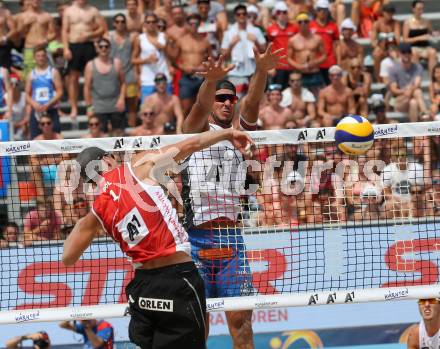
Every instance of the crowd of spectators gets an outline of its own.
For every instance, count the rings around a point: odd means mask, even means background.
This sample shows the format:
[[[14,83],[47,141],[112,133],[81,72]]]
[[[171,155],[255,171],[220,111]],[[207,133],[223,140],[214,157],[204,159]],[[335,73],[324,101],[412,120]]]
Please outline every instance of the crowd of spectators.
[[[245,96],[255,67],[254,50],[263,51],[270,42],[274,51],[283,47],[285,56],[270,74],[266,97],[261,103],[258,127],[264,130],[333,126],[345,115],[354,113],[375,116],[377,124],[395,122],[387,117],[389,111],[402,112],[410,122],[436,120],[440,101],[440,74],[434,42],[438,34],[423,14],[424,1],[414,0],[408,9],[413,15],[402,24],[394,18],[396,8],[390,0],[353,0],[351,10],[340,0],[294,0],[269,2],[252,0],[237,4],[228,20],[224,2],[211,0],[193,0],[189,2],[125,0],[126,10],[115,14],[108,23],[100,11],[86,0],[62,1],[58,3],[58,17],[43,11],[41,0],[21,0],[21,12],[13,14],[4,7],[0,7],[0,77],[3,82],[0,95],[0,115],[13,121],[15,139],[62,139],[60,116],[69,116],[74,130],[80,113],[88,115],[88,130],[81,136],[88,138],[130,135],[143,136],[181,133],[183,121],[193,105],[202,81],[197,72],[203,69],[203,60],[221,55],[236,66],[227,77],[236,87],[238,98]],[[341,221],[363,217],[368,219],[411,217],[435,213],[435,180],[426,183],[437,165],[438,140],[432,139],[415,139],[406,144],[386,144],[387,151],[378,152],[378,147],[359,161],[359,168],[336,178],[333,167],[314,180],[312,174],[305,176],[295,169],[286,174],[283,168],[277,169],[273,178],[266,183],[259,173],[250,175],[252,180],[272,189],[270,193],[257,194],[247,203],[261,212],[253,216],[255,224],[274,225]],[[66,157],[32,156],[29,162],[38,197],[44,197],[45,213],[28,213],[23,233],[31,240],[47,239],[44,229],[34,227],[38,219],[51,223],[53,237],[63,237],[79,216],[74,205],[54,199],[47,205],[47,187],[53,187],[55,166]],[[312,162],[345,161],[332,146],[323,144],[280,149],[268,147],[258,149],[260,160],[270,155],[294,157],[301,156]],[[362,175],[363,162],[373,158],[383,158],[387,165],[381,174],[382,186],[368,182]],[[304,192],[293,200],[279,189],[293,181],[317,188],[311,193]],[[368,66],[367,51],[358,39],[370,39],[373,64]],[[409,176],[406,195],[396,188],[396,181]],[[427,76],[430,81],[428,98],[422,91],[422,79]],[[421,209],[417,198],[425,195],[432,207]],[[384,83],[382,93],[371,95],[374,82]],[[345,192],[338,192],[335,183],[345,181]],[[7,246],[10,240],[4,233],[0,246]],[[81,95],[87,107],[82,113]],[[404,157],[407,162],[394,168]],[[61,101],[68,99],[68,109]],[[81,89],[81,76],[85,80]]]

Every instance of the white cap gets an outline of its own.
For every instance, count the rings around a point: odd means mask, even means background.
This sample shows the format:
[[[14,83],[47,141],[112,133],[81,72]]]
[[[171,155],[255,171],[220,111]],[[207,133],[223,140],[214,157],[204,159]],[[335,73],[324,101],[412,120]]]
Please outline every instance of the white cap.
[[[315,5],[315,9],[319,8],[323,8],[327,9],[331,6],[330,5],[328,0],[318,0]]]
[[[343,69],[339,66],[338,65],[334,65],[330,67],[328,71],[331,74],[341,74],[343,73]]]
[[[366,185],[363,189],[361,193],[361,197],[374,197],[378,198],[380,195],[380,193],[377,187],[372,185]]]
[[[342,29],[352,29],[355,33],[357,29],[353,22],[350,18],[347,18],[342,21],[340,29],[341,29],[342,32]]]
[[[248,5],[247,8],[247,12],[249,13],[253,13],[258,14],[259,12],[258,8],[255,5],[251,4],[252,5]]]
[[[288,11],[288,8],[285,2],[283,1],[277,1],[275,4],[274,8],[273,6],[273,10],[274,12],[281,11]]]
[[[295,182],[299,182],[304,183],[304,180],[301,174],[297,171],[293,171],[289,173],[286,178],[285,183],[288,184]]]

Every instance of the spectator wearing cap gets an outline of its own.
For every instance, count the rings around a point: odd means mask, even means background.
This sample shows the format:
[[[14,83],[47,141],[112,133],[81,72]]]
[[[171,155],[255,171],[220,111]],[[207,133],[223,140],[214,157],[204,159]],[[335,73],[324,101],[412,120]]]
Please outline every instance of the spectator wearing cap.
[[[28,341],[32,341],[33,347],[35,349],[50,349],[51,345],[50,339],[47,333],[43,331],[34,333],[15,337],[6,341],[6,349],[18,349],[23,347],[22,342]]]
[[[169,47],[169,52],[174,64],[182,72],[182,76],[179,82],[179,97],[182,104],[184,115],[188,115],[195,100],[203,80],[196,72],[203,70],[202,62],[211,55],[212,50],[208,39],[205,35],[198,32],[198,29],[201,22],[201,18],[199,14],[192,14],[187,17],[188,32],[176,40],[174,47]]]
[[[159,115],[156,106],[148,103],[144,103],[141,108],[140,113],[141,125],[133,129],[129,134],[131,136],[143,136],[162,135],[164,132],[163,125],[159,125],[156,121]]]
[[[236,66],[228,74],[228,79],[236,86],[237,96],[241,99],[247,92],[251,75],[255,72],[255,59],[253,50],[254,46],[261,52],[265,50],[266,42],[261,30],[249,23],[248,22],[246,5],[240,4],[234,8],[235,23],[229,27],[224,36],[221,46],[221,51],[224,57],[232,62]]]
[[[60,73],[55,69],[49,65],[47,54],[46,50],[44,46],[39,46],[34,49],[34,57],[36,66],[30,71],[26,81],[26,102],[32,109],[30,117],[30,137],[33,139],[41,133],[41,129],[39,127],[39,123],[41,116],[46,115],[50,117],[54,126],[55,132],[60,132],[60,124],[58,110],[58,104],[63,94],[63,88]]]
[[[413,56],[410,43],[401,43],[399,47],[401,61],[396,63],[389,71],[389,89],[395,98],[395,109],[400,112],[408,113],[409,119],[412,123],[418,121],[420,116],[428,113],[424,100],[421,85],[423,70],[422,66],[418,63],[413,63],[412,60]]]
[[[281,106],[290,108],[292,112],[292,119],[294,122],[296,128],[311,127],[318,127],[319,125],[312,124],[316,121],[317,112],[316,114],[316,98],[311,92],[302,86],[302,76],[300,72],[294,71],[289,75],[289,82],[290,88],[284,90],[282,94],[282,100],[280,104]]]
[[[281,224],[287,226],[296,226],[300,224],[306,224],[307,222],[306,207],[308,203],[305,197],[305,180],[298,170],[294,170],[289,173],[285,177],[281,179],[280,193],[281,209]]]
[[[272,43],[273,47],[271,48],[275,51],[279,49],[284,49],[284,54],[286,54],[288,50],[289,41],[299,30],[297,24],[289,23],[288,18],[288,8],[284,1],[277,1],[273,9],[273,13],[275,20],[267,29],[267,33],[268,41]],[[289,75],[292,69],[292,67],[286,58],[280,59],[279,64],[276,68],[275,73],[271,80],[272,83],[281,84],[285,89],[288,85]]]
[[[287,61],[295,70],[301,72],[303,81],[303,86],[311,91],[316,96],[325,83],[319,67],[326,60],[327,56],[325,52],[323,40],[320,36],[311,32],[310,27],[310,19],[308,14],[304,13],[300,13],[297,17],[297,22],[301,30],[289,40],[288,45]]]
[[[292,110],[289,108],[283,107],[280,105],[282,98],[282,86],[279,84],[270,84],[268,88],[267,95],[267,99],[268,103],[265,107],[261,108],[259,115],[259,121],[263,124],[263,129],[268,130],[284,129],[287,122],[288,121],[293,119]]]
[[[381,5],[387,0],[353,0],[352,5],[351,17],[354,23],[358,29],[358,36],[362,38],[369,38],[375,21],[378,19],[381,13]]]
[[[377,81],[380,81],[380,63],[387,55],[387,50],[390,45],[394,46],[400,44],[401,30],[401,26],[399,22],[393,18],[396,10],[394,5],[390,4],[385,4],[382,8],[382,16],[377,19],[374,24],[371,33],[371,44],[374,48],[373,52],[374,66],[374,75]]]
[[[431,104],[431,112],[434,117],[438,114],[439,114],[440,108],[440,64],[437,64],[434,68],[432,73],[431,76],[429,88],[429,92]]]
[[[429,72],[432,73],[432,71],[437,62],[437,50],[432,46],[430,42],[433,30],[431,21],[427,19],[423,18],[424,6],[424,2],[421,0],[414,0],[412,3],[412,10],[413,16],[404,21],[402,33],[403,41],[410,44],[412,48],[414,62],[419,62],[422,58],[428,61]]]
[[[167,124],[174,124],[174,128],[178,134],[182,133],[182,128],[184,117],[182,106],[178,97],[174,95],[167,93],[167,79],[165,75],[161,73],[156,75],[154,82],[155,81],[156,92],[148,97],[147,97],[144,103],[150,105],[155,105],[156,110],[159,115],[156,120],[158,126]]]
[[[251,23],[262,30],[264,35],[267,27],[268,28],[271,21],[271,16],[269,12],[268,8],[260,4],[258,0],[247,0],[246,5],[247,6],[248,18]]]
[[[111,46],[111,57],[114,59],[119,59],[121,63],[124,74],[126,89],[125,93],[126,93],[125,99],[128,118],[128,125],[131,127],[136,126],[138,99],[138,85],[135,68],[132,62],[132,58],[134,42],[137,34],[129,32],[127,28],[127,18],[124,14],[120,13],[113,16],[113,26],[114,30],[109,33],[109,38]]]
[[[336,23],[331,20],[329,8],[330,6],[328,0],[317,0],[315,5],[316,15],[315,20],[311,21],[310,26],[311,32],[318,35],[322,38],[326,55],[325,61],[320,64],[321,73],[326,83],[329,84],[330,82],[328,74],[328,69],[337,63],[335,52],[335,46],[339,41],[339,31]]]
[[[12,115],[12,92],[11,81],[10,77],[9,72],[6,68],[0,66],[0,119],[9,119]]]
[[[350,18],[345,18],[340,26],[342,35],[342,39],[336,47],[336,51],[337,63],[340,67],[346,71],[349,71],[350,67],[350,59],[357,58],[363,67],[364,55],[364,51],[363,46],[356,42],[353,38],[353,36],[356,32],[356,28]]]
[[[111,123],[111,134],[115,136],[122,135],[126,124],[125,108],[126,85],[124,72],[122,64],[119,59],[113,59],[110,54],[111,52],[111,44],[109,40],[105,38],[98,39],[98,56],[86,64],[84,75],[84,98],[87,105],[87,113],[88,117],[95,115],[100,118],[103,132],[109,132],[108,124]]]
[[[370,73],[363,71],[361,61],[358,57],[348,60],[348,74],[344,75],[342,80],[345,86],[349,87],[353,91],[353,95],[355,106],[355,110],[356,114],[364,115],[368,115],[368,97],[371,91],[371,85],[372,81]]]
[[[139,68],[141,91],[141,101],[155,92],[154,78],[157,73],[162,73],[166,75],[169,82],[170,80],[170,75],[166,58],[165,50],[167,42],[165,34],[158,31],[157,23],[158,19],[157,15],[152,12],[148,12],[145,16],[143,29],[143,33],[138,36],[134,41],[132,63]],[[170,86],[170,93],[171,91],[171,84]]]
[[[329,76],[331,81],[330,85],[320,91],[318,101],[318,114],[321,119],[321,126],[328,127],[335,126],[340,119],[346,115],[355,113],[355,106],[352,89],[344,85],[342,81],[344,71],[339,66],[335,65],[329,69]]]

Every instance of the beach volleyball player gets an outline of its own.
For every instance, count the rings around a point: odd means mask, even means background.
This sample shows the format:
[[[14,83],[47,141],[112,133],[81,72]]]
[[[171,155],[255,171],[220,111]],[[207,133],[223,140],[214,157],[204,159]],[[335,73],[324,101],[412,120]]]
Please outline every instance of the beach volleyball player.
[[[184,224],[188,231],[192,248],[192,256],[205,282],[206,298],[244,296],[249,295],[253,292],[250,270],[245,257],[245,250],[238,217],[240,210],[240,195],[235,188],[244,188],[246,169],[240,166],[244,158],[231,143],[223,142],[213,147],[196,153],[188,158],[188,165],[182,174],[182,193],[185,209],[185,220]],[[224,67],[222,57],[216,62],[210,59],[204,64],[208,69],[194,105],[184,123],[183,128],[184,133],[198,133],[210,130],[241,129],[252,131],[256,129],[260,102],[263,97],[266,84],[268,71],[275,68],[279,63],[281,49],[273,52],[270,43],[263,55],[254,50],[256,69],[250,83],[248,95],[242,100],[239,116],[235,117],[237,99],[235,86],[229,81],[223,79],[234,66]],[[252,311],[226,311],[228,327],[233,340],[234,348],[253,348],[252,319]]]
[[[249,152],[251,141],[248,135],[240,131],[228,129],[203,133],[159,150],[144,151],[132,156],[130,160],[120,165],[111,154],[97,147],[86,148],[77,157],[83,180],[95,182],[99,188],[99,193],[95,199],[91,212],[78,221],[65,242],[62,260],[65,265],[71,266],[80,258],[102,227],[128,257],[135,268],[135,276],[126,288],[131,317],[129,328],[129,339],[143,349],[158,348],[182,348],[205,349],[206,345],[205,335],[206,301],[203,282],[190,256],[190,246],[187,233],[180,224],[175,210],[156,179],[165,173],[173,163],[184,159],[193,153],[222,141],[228,141],[241,152]]]

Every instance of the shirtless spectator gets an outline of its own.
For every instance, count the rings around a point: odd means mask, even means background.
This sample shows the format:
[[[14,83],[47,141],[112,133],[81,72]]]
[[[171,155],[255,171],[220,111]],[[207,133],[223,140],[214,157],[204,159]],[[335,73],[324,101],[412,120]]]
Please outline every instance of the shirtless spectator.
[[[432,23],[430,20],[423,18],[424,6],[424,2],[421,0],[416,0],[412,2],[412,9],[413,15],[403,23],[403,27],[402,34],[404,42],[411,44],[414,62],[418,62],[422,59],[426,59],[428,63],[429,72],[432,73],[432,71],[437,62],[437,50],[432,46],[430,41],[433,33]]]
[[[137,66],[137,68],[140,73],[141,97],[141,101],[155,92],[154,78],[157,73],[164,73],[167,77],[168,81],[170,81],[170,75],[165,54],[165,50],[167,42],[165,34],[158,31],[157,23],[158,19],[156,14],[149,12],[145,16],[143,31],[134,41],[132,59],[132,63]],[[171,93],[171,84],[169,86],[170,91]]]
[[[135,39],[137,34],[135,33],[130,33],[127,29],[125,14],[119,13],[113,17],[113,23],[114,31],[110,32],[109,37],[111,45],[111,57],[116,58],[120,60],[123,68],[126,86],[126,94],[125,98],[128,115],[128,125],[132,127],[136,126],[137,119],[138,99],[138,93],[139,91],[137,78],[135,68],[132,62],[132,53]]]
[[[268,86],[267,97],[268,105],[260,109],[259,118],[261,122],[264,130],[269,130],[284,129],[287,122],[293,119],[292,110],[289,108],[283,107],[280,105],[282,98],[282,86],[278,84],[272,84]]]
[[[320,64],[320,70],[326,84],[330,84],[330,80],[328,74],[328,69],[333,65],[337,64],[335,52],[335,48],[339,41],[339,31],[336,23],[332,21],[329,10],[330,6],[328,0],[317,0],[315,4],[316,14],[315,20],[310,23],[310,28],[311,32],[320,36],[323,42],[326,55],[325,61]]]
[[[16,17],[17,31],[24,40],[23,61],[24,65],[23,76],[26,79],[30,71],[35,67],[33,48],[46,45],[55,37],[54,22],[53,16],[41,9],[41,0],[30,0],[27,4],[25,11],[21,13]]]
[[[335,126],[338,121],[347,114],[355,114],[355,105],[353,95],[353,91],[342,83],[343,71],[340,67],[335,65],[329,69],[329,77],[331,81],[330,85],[320,91],[318,102],[318,113],[321,120],[321,126],[326,127],[330,127]]]
[[[373,53],[374,65],[374,73],[375,77],[379,82],[380,76],[380,63],[387,55],[388,48],[390,45],[394,46],[400,44],[401,30],[401,26],[399,22],[393,18],[396,10],[393,4],[387,4],[382,7],[382,16],[374,23],[371,34],[371,46],[374,47]]]
[[[247,12],[246,6],[239,4],[234,8],[235,24],[231,25],[224,35],[221,47],[222,54],[226,60],[230,60],[235,66],[228,74],[228,80],[236,86],[236,91],[239,98],[243,97],[247,92],[251,75],[255,72],[255,60],[253,51],[254,45],[260,53],[266,49],[266,41],[260,29],[248,23]]]
[[[63,91],[60,73],[54,68],[49,65],[47,54],[44,46],[34,48],[34,57],[37,64],[28,75],[25,88],[26,94],[26,101],[28,105],[32,109],[29,122],[31,139],[33,139],[42,132],[40,123],[43,116],[47,116],[52,121],[53,127],[56,132],[61,132],[58,110],[58,104],[62,97]]]
[[[221,33],[227,30],[228,24],[228,20],[226,12],[223,4],[217,1],[203,0],[199,0],[195,1],[191,1],[194,3],[192,5],[188,6],[187,11],[188,14],[192,14],[197,13],[201,15],[202,21],[204,25],[208,25],[214,23],[216,24],[217,28]],[[206,33],[206,28],[201,30]]]
[[[259,28],[264,32],[269,25],[271,21],[271,16],[269,11],[267,7],[262,3],[257,0],[247,0],[245,4],[247,8],[249,21],[255,26]]]
[[[363,67],[364,53],[364,48],[352,38],[356,31],[356,28],[351,20],[352,19],[347,18],[342,22],[341,27],[342,39],[336,48],[337,63],[344,71],[349,71],[351,59],[357,58]]]
[[[64,48],[64,58],[69,61],[68,67],[69,73],[69,80],[68,93],[71,110],[70,117],[75,118],[78,113],[77,107],[79,86],[79,78],[85,67],[88,61],[92,60],[96,56],[95,47],[92,41],[103,36],[106,26],[105,22],[96,7],[89,5],[86,0],[74,0],[72,4],[65,11],[62,26],[62,36]]]
[[[302,78],[301,73],[293,71],[290,75],[289,80],[290,88],[283,91],[283,98],[280,104],[281,106],[290,108],[292,112],[291,116],[296,128],[311,127],[319,127],[319,124],[316,124],[316,119],[317,115],[316,110],[316,99],[311,92],[302,86]]]
[[[343,77],[343,81],[344,85],[348,87],[353,91],[353,95],[355,106],[355,110],[356,114],[364,115],[368,115],[368,98],[370,94],[371,90],[371,85],[372,81],[370,73],[363,71],[362,67],[361,62],[358,58],[354,58],[349,61],[348,74]]]
[[[302,13],[297,16],[297,22],[300,28],[299,33],[294,36],[289,40],[287,60],[290,65],[297,71],[301,72],[303,80],[303,86],[311,91],[316,96],[324,84],[324,80],[321,74],[319,66],[325,61],[327,56],[324,49],[324,45],[323,41],[319,35],[313,34],[310,30],[310,20],[308,14]]]
[[[175,49],[172,54],[175,64],[183,73],[182,77],[179,83],[179,96],[181,100],[184,113],[184,115],[187,115],[195,101],[199,89],[202,83],[203,79],[195,74],[198,71],[202,70],[202,63],[207,57],[211,56],[211,47],[207,38],[202,34],[198,33],[198,29],[201,19],[200,15],[196,14],[192,14],[187,17],[188,29],[188,33],[181,37],[176,42]]]
[[[67,7],[71,5],[71,1],[69,0],[59,0],[56,5],[57,9],[58,17],[62,22],[62,20],[64,16],[64,12]]]
[[[423,93],[421,89],[421,85],[423,70],[422,66],[420,64],[412,62],[412,53],[411,46],[406,43],[401,43],[399,47],[401,61],[396,63],[389,71],[389,89],[395,98],[395,109],[400,112],[408,113],[410,122],[417,122],[422,115],[429,114],[424,101]]]
[[[88,121],[88,130],[89,132],[81,137],[82,138],[97,138],[108,137],[108,134],[104,133],[102,130],[102,126],[99,117],[95,116],[91,116]]]
[[[17,33],[15,21],[10,11],[4,7],[3,2],[1,2],[0,5],[0,66],[5,68],[10,69],[12,64],[11,57],[11,51],[13,47],[13,43],[16,38]]]
[[[107,124],[111,123],[111,134],[114,136],[121,136],[124,131],[126,122],[125,109],[125,104],[126,86],[124,73],[121,61],[118,58],[114,59],[110,56],[111,46],[110,42],[107,38],[102,38],[97,42],[98,50],[98,57],[88,62],[85,69],[84,78],[84,98],[87,105],[87,114],[90,118],[93,115],[100,117],[102,130],[107,133],[109,129]]]
[[[158,17],[160,19],[164,20],[167,26],[171,26],[174,22],[174,19],[172,15],[173,1],[174,0],[162,0],[161,2],[161,6],[160,6],[154,10],[156,11],[154,11]]]
[[[185,35],[187,32],[186,20],[185,13],[181,5],[177,5],[172,7],[171,12],[173,19],[173,25],[169,26],[166,32],[168,39],[167,44],[174,45],[177,40]]]
[[[147,104],[143,104],[141,108],[141,116],[140,116],[142,123],[141,125],[135,128],[130,132],[130,136],[144,136],[161,135],[164,133],[163,126],[156,123],[156,118],[158,114],[154,105]]]
[[[167,93],[167,79],[165,75],[161,73],[156,75],[154,82],[155,81],[156,92],[152,95],[146,98],[147,99],[143,102],[148,105],[154,105],[156,110],[159,115],[156,119],[157,126],[162,126],[168,123],[174,124],[177,134],[182,133],[182,128],[184,117],[182,107],[179,99],[177,96]]]
[[[138,11],[138,0],[125,0],[126,11],[127,29],[130,33],[140,33],[142,32],[143,22],[144,22],[144,18],[143,14]]]
[[[39,197],[37,199],[37,204],[35,209],[30,211],[24,218],[24,242],[25,246],[32,245],[34,241],[42,241],[60,239],[60,232],[62,221],[62,219],[58,212],[53,209],[53,202],[49,199],[45,200]]]

